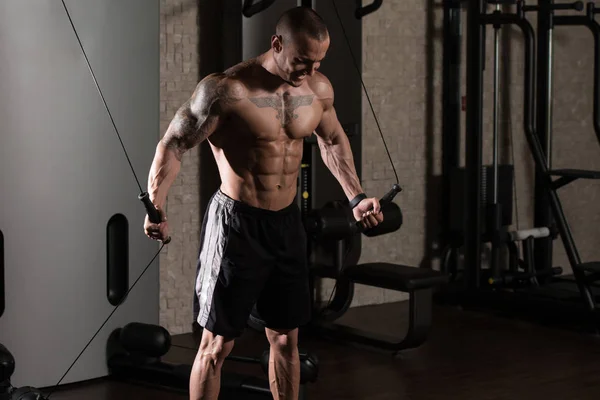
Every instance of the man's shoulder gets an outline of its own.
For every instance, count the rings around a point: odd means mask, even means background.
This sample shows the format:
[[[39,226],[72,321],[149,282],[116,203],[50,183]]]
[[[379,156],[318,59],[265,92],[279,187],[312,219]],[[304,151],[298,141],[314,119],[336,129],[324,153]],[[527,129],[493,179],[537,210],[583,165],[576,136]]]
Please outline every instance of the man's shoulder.
[[[203,78],[198,84],[196,90],[196,97],[202,97],[211,100],[209,101],[218,100],[228,102],[241,99],[245,97],[247,91],[246,87],[241,79],[235,75],[231,75],[225,72],[219,72],[210,74]]]
[[[309,84],[312,90],[318,98],[323,100],[328,99],[332,99],[334,96],[334,90],[332,85],[329,79],[323,74],[317,71],[310,79]]]
[[[240,62],[226,69],[223,74],[230,77],[236,77],[240,78],[250,73],[257,67],[258,63],[256,58],[251,58]]]
[[[229,68],[222,72],[213,74],[215,79],[218,79],[219,83],[219,95],[224,95],[238,99],[247,97],[250,83],[256,78],[259,67],[255,59],[250,59],[241,62]]]
[[[191,98],[187,103],[187,105],[192,113],[200,115],[207,112],[212,107],[220,112],[227,112],[231,106],[243,99],[246,95],[246,87],[236,79],[228,76],[224,73],[219,73],[212,73],[204,77],[197,85]]]

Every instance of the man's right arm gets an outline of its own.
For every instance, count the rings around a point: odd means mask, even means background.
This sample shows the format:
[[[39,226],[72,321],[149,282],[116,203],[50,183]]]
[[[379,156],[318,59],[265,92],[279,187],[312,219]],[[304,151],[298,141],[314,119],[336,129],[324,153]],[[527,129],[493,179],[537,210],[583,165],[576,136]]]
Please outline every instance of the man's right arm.
[[[190,99],[183,104],[176,113],[169,126],[164,136],[157,145],[155,156],[150,171],[148,181],[148,192],[151,201],[159,210],[163,210],[168,191],[179,172],[183,155],[189,150],[201,143],[216,131],[224,120],[231,105],[236,99],[235,91],[231,91],[231,84],[220,74],[212,74],[203,79],[197,86]]]

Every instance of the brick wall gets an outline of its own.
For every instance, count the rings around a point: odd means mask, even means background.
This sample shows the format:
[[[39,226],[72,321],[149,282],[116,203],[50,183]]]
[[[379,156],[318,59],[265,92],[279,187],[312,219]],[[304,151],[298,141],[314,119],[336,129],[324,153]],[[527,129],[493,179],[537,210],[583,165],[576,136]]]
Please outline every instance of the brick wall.
[[[166,209],[172,242],[163,249],[160,258],[160,324],[174,334],[190,331],[192,316],[192,298],[201,223],[199,201],[199,166],[198,147],[184,155],[180,173],[169,192]],[[161,0],[160,33],[160,130],[163,135],[177,109],[189,98],[198,81],[198,58],[197,45],[198,41],[197,12],[195,1]]]
[[[384,1],[381,10],[364,18],[363,44],[364,48],[363,67],[365,82],[404,190],[396,199],[403,209],[405,225],[397,232],[377,238],[364,237],[361,262],[382,261],[437,268],[439,263],[439,208],[447,198],[439,189],[441,169],[441,139],[442,9],[431,0]],[[554,127],[554,166],[600,170],[600,149],[591,125],[593,53],[591,35],[583,28],[559,28],[556,32]],[[200,224],[199,218],[198,153],[195,149],[184,157],[181,173],[170,192],[167,209],[173,240],[161,256],[161,324],[174,333],[189,332],[192,313],[191,306]],[[533,218],[533,163],[522,131],[523,47],[518,31],[508,28],[503,35],[502,44],[500,131],[500,163],[515,163],[517,203],[520,228],[532,227]],[[192,92],[198,79],[197,34],[195,1],[183,6],[179,0],[161,0],[161,132],[165,130],[176,109]],[[578,181],[561,190],[561,198],[583,260],[600,259],[597,238],[600,215],[600,186],[594,181]],[[363,106],[363,184],[369,194],[380,195],[388,190],[395,179],[371,111],[364,97]],[[492,46],[493,33],[489,27],[487,38],[487,64],[485,73],[484,118],[484,163],[491,163]],[[402,294],[358,285],[353,305],[394,301],[406,298]],[[568,266],[560,240],[554,245],[555,265]],[[463,112],[462,135],[465,126]],[[463,67],[463,95],[465,79]]]

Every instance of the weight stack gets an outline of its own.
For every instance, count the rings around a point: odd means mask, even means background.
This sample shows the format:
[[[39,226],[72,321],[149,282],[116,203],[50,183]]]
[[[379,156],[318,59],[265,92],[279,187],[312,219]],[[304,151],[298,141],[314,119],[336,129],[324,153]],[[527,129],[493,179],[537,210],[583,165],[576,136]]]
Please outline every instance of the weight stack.
[[[465,168],[460,167],[451,171],[450,178],[450,207],[451,211],[450,216],[450,228],[453,236],[464,237],[464,222],[466,219],[466,198],[469,188],[466,188],[466,173]],[[514,171],[513,165],[498,165],[498,202],[502,209],[501,226],[507,226],[512,224],[513,214],[513,193]],[[493,200],[493,170],[492,166],[484,166],[481,177],[481,200],[483,216],[481,228],[483,233],[487,233],[490,227],[487,219],[485,215],[487,205],[492,204]]]

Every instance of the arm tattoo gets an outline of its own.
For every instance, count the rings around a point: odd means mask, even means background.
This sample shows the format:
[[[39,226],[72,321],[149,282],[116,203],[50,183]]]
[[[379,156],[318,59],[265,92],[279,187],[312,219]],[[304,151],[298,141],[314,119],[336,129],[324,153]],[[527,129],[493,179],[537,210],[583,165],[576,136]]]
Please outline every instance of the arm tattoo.
[[[293,120],[298,118],[298,114],[295,114],[296,109],[302,106],[307,106],[313,104],[314,95],[291,96],[287,93],[282,94],[276,94],[272,96],[249,98],[250,101],[260,108],[272,108],[276,110],[277,114],[276,118],[280,121],[282,128]]]
[[[173,150],[179,160],[186,151],[194,147],[210,136],[216,129],[223,114],[223,108],[232,104],[240,99],[239,91],[233,90],[222,83],[222,76],[216,75],[208,77],[199,83],[191,98],[182,105],[171,122],[163,140],[168,149]]]
[[[201,140],[201,132],[198,128],[198,120],[192,113],[189,107],[189,101],[180,108],[171,122],[167,131],[163,139],[163,141],[168,149],[174,151],[175,155],[179,161],[185,152]]]

